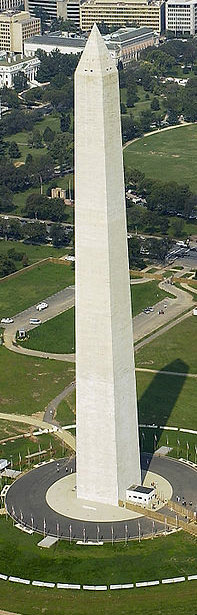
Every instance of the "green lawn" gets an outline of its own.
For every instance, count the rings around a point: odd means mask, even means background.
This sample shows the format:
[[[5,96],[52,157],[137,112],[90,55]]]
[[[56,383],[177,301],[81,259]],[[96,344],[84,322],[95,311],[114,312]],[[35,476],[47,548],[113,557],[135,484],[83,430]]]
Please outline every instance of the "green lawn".
[[[38,452],[39,450],[39,445],[41,451],[47,451],[47,453],[40,454],[39,456],[31,460],[30,467],[39,462],[53,458],[60,458],[62,455],[62,446],[60,440],[56,438],[51,434],[44,434],[38,437],[34,436],[26,438],[22,438],[15,440],[7,442],[4,445],[0,443],[0,454],[1,458],[5,458],[9,460],[12,458],[13,464],[14,469],[18,470],[20,465],[19,462],[19,452],[21,456],[21,464],[22,470],[28,466],[28,462],[26,458],[26,455]],[[26,432],[28,432],[28,425],[26,425]]]
[[[172,376],[160,374],[153,374],[146,372],[136,372],[137,380],[138,403],[139,411],[139,423],[149,423],[159,425],[166,425],[192,429],[197,431],[196,396],[196,379]],[[177,366],[177,361],[169,364],[169,369]]]
[[[126,169],[133,168],[137,168],[141,170],[148,176],[165,182],[170,181],[176,181],[179,183],[188,183],[195,192],[197,188],[196,166],[197,144],[197,125],[195,125],[177,128],[142,138],[127,147],[124,151],[124,160]]]
[[[9,592],[7,582],[0,581],[1,595],[1,607],[7,610],[10,609],[23,615],[36,615],[41,612],[47,615],[65,615],[67,612],[70,615],[89,615],[93,613],[108,615],[154,615],[178,615],[187,615],[196,615],[197,589],[197,585],[195,581],[167,586],[159,586],[147,589],[141,588],[122,591],[100,592],[75,592],[63,590],[38,588],[30,587],[26,588],[13,583],[9,583]]]
[[[20,152],[21,152],[21,156],[18,160],[21,162],[25,162],[26,157],[29,152],[34,158],[48,152],[46,147],[35,149],[37,148],[30,148],[28,145],[28,138],[31,131],[22,131],[5,138],[7,142],[15,142],[18,144]],[[46,127],[50,127],[54,132],[58,132],[60,129],[60,121],[58,117],[48,116],[41,121],[34,124],[33,130],[38,130],[43,133]]]
[[[135,360],[136,362],[136,367],[140,367],[171,371],[197,373],[196,355],[197,341],[197,321],[196,317],[192,315],[182,322],[176,325],[168,331],[140,349],[136,354]],[[172,369],[171,363],[174,363],[174,369]]]
[[[155,451],[155,434],[157,437],[156,447],[157,449],[161,446],[168,446],[172,449],[169,453],[170,457],[187,459],[187,455],[190,461],[197,462],[197,456],[195,452],[195,448],[197,445],[197,435],[171,431],[156,429],[158,428],[146,428],[142,427],[144,428],[140,428],[141,444],[141,449],[147,452],[151,452],[151,453]],[[189,445],[189,449],[187,449],[187,442]]]
[[[12,422],[4,420],[0,420],[0,441],[4,441],[5,439],[9,438],[25,433],[29,432],[29,427],[27,424],[23,423]]]
[[[171,576],[196,574],[196,540],[183,532],[170,536],[142,542],[133,541],[125,547],[124,543],[116,543],[113,547],[109,545],[85,548],[62,541],[49,549],[38,549],[37,544],[41,538],[37,535],[27,536],[12,527],[11,521],[0,518],[0,569],[1,573],[23,577],[31,580],[38,579],[44,581],[87,584],[96,584],[125,583],[149,580],[160,579]]]
[[[74,379],[74,367],[72,363],[65,363],[60,361],[41,359],[18,354],[8,351],[5,347],[0,347],[0,363],[1,385],[0,411],[4,413],[10,413],[30,415],[37,412],[43,412],[48,403],[66,387]]]
[[[5,254],[11,249],[15,249],[19,253],[25,253],[28,257],[28,265],[30,265],[48,257],[52,256],[57,258],[62,256],[67,253],[67,248],[64,247],[60,248],[54,248],[53,246],[45,245],[38,245],[24,244],[21,242],[6,241],[2,239],[0,242],[0,256]],[[23,268],[21,261],[16,261],[16,265],[17,269]]]
[[[8,316],[12,316],[20,312],[64,288],[74,283],[74,273],[71,266],[62,265],[51,263],[45,263],[47,264],[39,265],[31,270],[27,270],[23,273],[10,279],[3,280],[0,284],[0,300],[1,306],[0,313],[0,317]]]
[[[46,352],[67,353],[72,353],[75,351],[74,330],[74,308],[72,308],[44,323],[39,327],[29,332],[29,339],[22,343],[25,347]]]
[[[76,392],[72,391],[58,406],[56,414],[56,419],[62,426],[76,423]]]

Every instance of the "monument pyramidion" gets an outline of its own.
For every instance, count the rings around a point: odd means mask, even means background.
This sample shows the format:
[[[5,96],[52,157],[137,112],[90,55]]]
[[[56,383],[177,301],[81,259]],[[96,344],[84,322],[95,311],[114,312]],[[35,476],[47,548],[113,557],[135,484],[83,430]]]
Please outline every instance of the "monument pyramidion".
[[[75,237],[76,253],[76,376],[77,468],[77,497],[117,506],[120,500],[125,500],[127,488],[133,484],[141,484],[139,444],[132,325],[130,285],[128,261],[126,218],[119,95],[118,72],[115,64],[96,25],[94,25],[75,73],[75,170],[76,182],[75,191],[76,233]]]

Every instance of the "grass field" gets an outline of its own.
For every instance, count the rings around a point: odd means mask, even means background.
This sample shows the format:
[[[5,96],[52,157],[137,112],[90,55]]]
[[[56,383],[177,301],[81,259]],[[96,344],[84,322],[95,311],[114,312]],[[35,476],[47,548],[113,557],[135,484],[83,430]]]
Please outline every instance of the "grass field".
[[[109,545],[85,548],[62,541],[49,549],[38,549],[39,536],[35,534],[31,536],[27,536],[12,527],[12,522],[1,518],[0,523],[0,571],[5,574],[19,576],[32,580],[37,579],[46,581],[88,584],[95,584],[126,583],[147,580],[160,579],[171,576],[192,574],[196,574],[196,539],[182,532],[174,535],[141,542],[133,541],[126,546],[122,543],[115,543],[113,547]]]
[[[11,241],[7,241],[2,239],[0,242],[0,256],[7,254],[8,250],[13,249],[18,253],[25,253],[28,257],[28,265],[30,265],[41,260],[51,256],[58,258],[62,256],[67,252],[67,248],[64,247],[60,248],[55,248],[52,246],[46,245],[38,245],[24,244],[18,241],[16,242]],[[23,268],[22,267],[21,261],[16,261],[16,265],[17,269]]]
[[[22,274],[9,279],[3,280],[0,285],[0,302],[1,306],[0,311],[0,317],[11,316],[20,312],[64,288],[74,283],[74,273],[71,266],[61,265],[50,263],[45,263],[47,264],[39,265],[31,270],[26,270]]]
[[[136,362],[136,367],[140,367],[171,371],[170,369],[170,365],[173,361],[175,364],[175,371],[180,372],[197,373],[196,355],[197,341],[197,320],[195,316],[191,316],[182,322],[176,325],[171,329],[153,341],[141,348],[136,354],[135,360]]]
[[[0,441],[4,441],[5,439],[20,435],[24,433],[30,432],[30,428],[27,424],[23,423],[19,423],[15,422],[15,423],[8,421],[4,420],[0,420]]]
[[[75,391],[72,391],[58,406],[55,418],[62,426],[71,424],[75,424],[76,420],[76,395]]]
[[[158,428],[146,428],[142,427],[144,428],[140,428],[140,436],[141,450],[153,453],[154,451],[162,446],[168,446],[172,449],[169,453],[170,457],[188,459],[196,463],[197,459],[195,448],[197,445],[197,436],[193,434],[189,434],[182,432],[178,432],[156,429]],[[187,447],[187,442],[189,445],[189,450]],[[157,438],[157,442],[155,439],[155,434]]]
[[[26,438],[22,438],[11,441],[6,442],[4,445],[0,442],[0,454],[1,458],[5,458],[9,460],[12,458],[14,469],[19,469],[19,452],[21,456],[21,465],[22,471],[28,464],[26,457],[26,455],[35,453],[39,451],[39,450],[48,452],[41,454],[35,458],[31,460],[29,467],[33,466],[36,463],[53,458],[60,458],[63,453],[63,447],[59,439],[54,437],[52,434],[44,434],[38,437],[32,435],[31,437]],[[28,425],[26,425],[26,433],[28,430]]]
[[[0,362],[1,384],[0,411],[6,413],[10,413],[30,415],[39,412],[43,412],[48,403],[72,381],[74,376],[74,367],[72,363],[65,363],[60,361],[41,359],[19,355],[9,351],[4,347],[0,347]]]
[[[86,615],[94,613],[98,615],[154,615],[178,615],[187,615],[196,615],[197,589],[196,581],[184,583],[168,586],[161,586],[145,589],[144,588],[121,591],[101,592],[75,592],[62,590],[38,588],[31,587],[25,588],[13,583],[9,583],[9,590],[6,582],[0,580],[1,602],[1,607],[7,610],[21,613],[21,615],[37,615],[41,613],[48,615]]]
[[[24,342],[23,345],[28,348],[39,350],[46,352],[67,353],[72,353],[75,351],[74,328],[74,308],[72,308],[44,323],[40,326],[29,332],[29,339]]]
[[[146,372],[136,372],[137,380],[138,403],[139,411],[139,422],[160,425],[178,426],[179,427],[197,430],[196,399],[196,379],[172,376],[160,374],[153,374]],[[169,371],[176,371],[177,361],[169,363]]]
[[[29,332],[29,340],[23,344],[32,349],[48,352],[67,353],[72,353],[75,347],[74,336],[74,318],[73,309],[71,309],[46,322],[39,327]],[[134,316],[139,313],[148,305],[153,305],[167,296],[167,293],[159,288],[157,281],[151,281],[147,283],[132,285],[131,289],[133,304],[133,314]]]
[[[21,154],[19,161],[21,162],[25,162],[26,157],[29,152],[34,158],[48,152],[46,147],[35,149],[37,148],[30,148],[28,145],[28,138],[31,131],[22,131],[5,138],[8,143],[13,142],[13,141],[17,143]],[[58,117],[48,116],[41,121],[34,124],[33,130],[38,130],[43,133],[46,127],[50,127],[54,132],[60,131],[60,121]]]
[[[197,124],[177,128],[142,138],[127,147],[124,151],[124,160],[126,169],[133,168],[137,168],[144,172],[146,176],[166,182],[171,181],[176,181],[179,183],[185,183],[189,184],[192,190],[196,191],[197,187],[197,179],[195,170],[196,166],[195,162],[197,153]]]

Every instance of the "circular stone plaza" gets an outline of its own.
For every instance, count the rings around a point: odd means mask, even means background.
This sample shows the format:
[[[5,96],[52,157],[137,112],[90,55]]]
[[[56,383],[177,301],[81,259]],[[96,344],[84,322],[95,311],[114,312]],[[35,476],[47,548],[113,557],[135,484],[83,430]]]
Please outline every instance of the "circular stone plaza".
[[[157,495],[153,508],[168,518],[168,525],[148,518],[140,514],[124,508],[102,504],[95,502],[76,498],[76,484],[75,459],[68,460],[64,459],[43,464],[21,477],[9,488],[6,498],[6,505],[9,515],[17,522],[30,529],[39,533],[69,540],[82,541],[83,543],[105,541],[130,539],[141,536],[146,536],[165,531],[170,530],[169,515],[175,519],[175,514],[167,508],[167,502],[171,500],[177,502],[177,496],[182,504],[183,500],[191,511],[195,512],[197,487],[197,473],[193,468],[167,457],[151,456],[144,453],[141,459],[143,485],[148,487],[154,483]]]

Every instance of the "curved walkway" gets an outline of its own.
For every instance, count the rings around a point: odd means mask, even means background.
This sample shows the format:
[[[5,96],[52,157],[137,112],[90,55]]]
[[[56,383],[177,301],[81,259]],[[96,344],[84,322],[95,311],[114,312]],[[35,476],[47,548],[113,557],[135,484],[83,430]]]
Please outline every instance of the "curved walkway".
[[[172,126],[170,126],[145,133],[140,137],[136,137],[136,138],[127,142],[123,145],[123,150],[125,149],[131,144],[143,138],[167,131],[170,130],[187,126],[194,124],[196,123],[194,122],[186,122]]]
[[[0,420],[2,419],[4,420],[25,423],[43,429],[47,429],[51,430],[53,426],[49,423],[40,419],[30,416],[23,415],[11,414],[0,413]],[[58,427],[57,431],[54,432],[56,436],[60,439],[64,441],[64,442],[71,450],[76,451],[76,440],[74,436],[68,431],[65,431]]]

